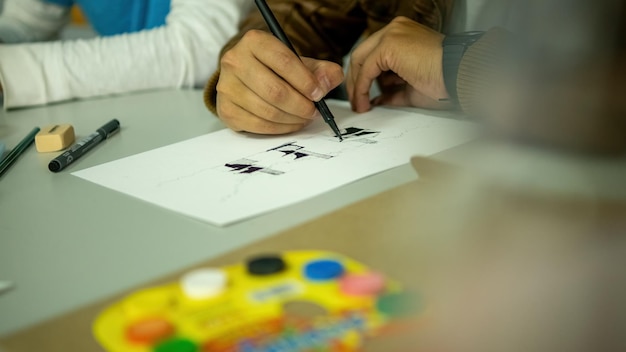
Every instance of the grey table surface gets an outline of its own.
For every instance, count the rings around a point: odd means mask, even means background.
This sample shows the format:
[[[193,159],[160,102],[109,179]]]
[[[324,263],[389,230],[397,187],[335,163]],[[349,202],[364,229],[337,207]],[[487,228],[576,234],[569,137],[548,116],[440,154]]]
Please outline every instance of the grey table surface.
[[[81,306],[123,291],[310,220],[349,204],[418,178],[409,164],[361,180],[303,202],[223,228],[204,223],[100,186],[71,175],[75,171],[177,142],[224,128],[223,124],[204,108],[200,90],[174,90],[148,92],[130,95],[78,101],[33,108],[0,112],[0,138],[10,149],[35,126],[69,123],[74,126],[77,140],[88,135],[110,119],[117,118],[121,123],[121,132],[102,143],[60,173],[51,173],[47,168],[47,163],[59,153],[38,153],[33,145],[0,180],[0,282],[9,282],[13,285],[0,294],[0,336],[6,335]]]
[[[165,90],[113,97],[77,101],[40,107],[0,112],[0,138],[10,149],[35,126],[68,123],[74,125],[77,140],[86,136],[112,118],[117,118],[122,124],[121,132],[98,146],[62,172],[55,174],[47,171],[47,163],[59,153],[38,153],[32,146],[0,180],[0,337],[7,335],[82,306],[117,294],[311,220],[373,195],[417,179],[417,173],[409,163],[363,179],[299,203],[225,227],[217,227],[159,207],[73,176],[72,172],[184,140],[224,128],[223,124],[204,107],[201,90]],[[506,187],[553,197],[559,196],[626,201],[626,159],[579,157],[536,148],[478,141],[437,153],[435,159],[471,169]],[[428,112],[437,116],[457,118],[453,113]]]

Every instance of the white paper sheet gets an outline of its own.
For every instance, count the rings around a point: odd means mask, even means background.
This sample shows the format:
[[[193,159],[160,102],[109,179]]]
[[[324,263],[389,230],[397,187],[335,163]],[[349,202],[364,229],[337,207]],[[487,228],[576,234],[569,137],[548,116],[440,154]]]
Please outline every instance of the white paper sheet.
[[[327,100],[344,137],[341,144],[321,118],[299,133],[285,136],[265,136],[236,133],[226,129],[73,173],[76,176],[177,212],[220,226],[235,222],[304,200],[365,177],[409,162],[412,155],[429,155],[468,141],[474,137],[475,126],[467,122],[389,109],[378,108],[363,114],[352,113],[347,102]]]

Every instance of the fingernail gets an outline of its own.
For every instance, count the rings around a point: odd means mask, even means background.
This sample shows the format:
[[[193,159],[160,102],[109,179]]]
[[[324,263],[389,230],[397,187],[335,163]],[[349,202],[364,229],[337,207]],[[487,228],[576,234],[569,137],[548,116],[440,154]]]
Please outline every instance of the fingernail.
[[[319,87],[315,89],[312,94],[312,99],[315,101],[320,101],[324,96],[324,94],[321,88],[320,89]]]
[[[327,93],[328,92],[331,90],[331,85],[329,80],[327,76],[323,76],[322,78],[322,82],[321,82],[324,87],[324,89]]]

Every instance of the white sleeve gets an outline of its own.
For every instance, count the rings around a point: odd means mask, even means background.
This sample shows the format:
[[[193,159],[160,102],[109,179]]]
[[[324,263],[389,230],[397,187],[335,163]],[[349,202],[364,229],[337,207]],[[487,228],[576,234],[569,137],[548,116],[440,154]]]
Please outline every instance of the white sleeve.
[[[68,23],[69,19],[70,8],[54,4],[50,4],[40,0],[4,0],[4,7],[0,16],[0,42],[9,43],[15,43],[41,41],[47,40],[58,37],[59,31]]]
[[[4,108],[38,105],[76,98],[83,98],[142,90],[164,88],[183,88],[203,86],[217,67],[219,52],[228,39],[235,35],[241,18],[249,11],[251,2],[247,0],[171,0],[171,9],[164,26],[136,33],[82,40],[11,45],[0,45],[0,78],[4,92]]]

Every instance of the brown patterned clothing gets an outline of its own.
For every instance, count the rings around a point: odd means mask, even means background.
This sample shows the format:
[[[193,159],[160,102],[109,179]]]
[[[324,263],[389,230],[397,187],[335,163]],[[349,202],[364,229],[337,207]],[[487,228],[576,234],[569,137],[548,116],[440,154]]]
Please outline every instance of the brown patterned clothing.
[[[277,0],[267,0],[268,4],[298,53],[302,56],[332,61],[341,64],[343,59],[362,36],[378,31],[396,17],[405,16],[445,34],[452,12],[453,0],[304,0],[299,1]],[[488,33],[475,44],[476,50],[468,50],[461,64],[457,82],[457,91],[462,109],[472,106],[473,89],[483,84],[481,78],[491,67],[480,64],[493,62],[493,59],[483,59],[481,55],[489,55],[497,51],[491,50],[490,38],[498,37]],[[269,31],[259,11],[254,8],[241,24],[239,33],[227,43],[221,51],[221,55],[234,46],[248,30],[257,29]],[[216,89],[219,73],[219,67],[207,84],[204,96],[207,107],[216,115]]]

